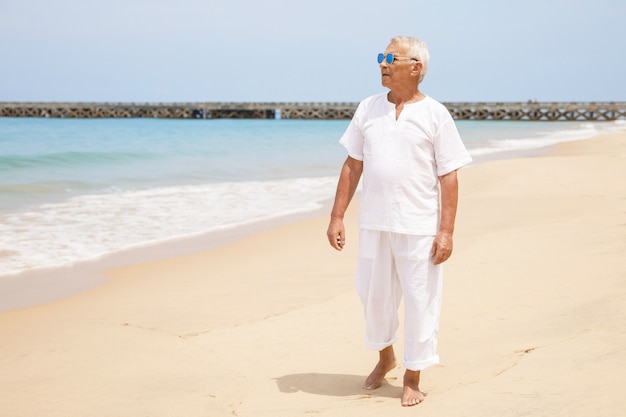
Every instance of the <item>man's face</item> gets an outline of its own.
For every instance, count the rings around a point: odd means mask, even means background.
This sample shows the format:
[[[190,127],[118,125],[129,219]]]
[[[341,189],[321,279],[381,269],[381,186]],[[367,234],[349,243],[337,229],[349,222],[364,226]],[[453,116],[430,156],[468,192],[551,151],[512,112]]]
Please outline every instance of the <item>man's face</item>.
[[[391,64],[387,63],[387,59],[385,59],[379,64],[381,72],[382,84],[385,87],[392,89],[396,87],[402,87],[415,81],[415,72],[412,76],[412,72],[416,67],[416,61],[409,59],[408,52],[408,47],[402,43],[396,42],[391,42],[384,51],[385,58],[387,58],[387,54],[394,54],[394,60]]]

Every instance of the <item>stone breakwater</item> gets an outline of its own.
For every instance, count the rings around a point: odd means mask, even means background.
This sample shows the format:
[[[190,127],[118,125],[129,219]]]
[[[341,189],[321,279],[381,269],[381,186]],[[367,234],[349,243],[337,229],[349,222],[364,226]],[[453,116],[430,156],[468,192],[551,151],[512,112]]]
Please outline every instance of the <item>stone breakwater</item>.
[[[87,118],[163,118],[188,119],[350,119],[353,115],[358,103],[348,102],[336,102],[320,103],[306,102],[302,103],[268,102],[251,103],[235,102],[152,103],[90,103],[68,102],[63,103],[9,102],[1,102],[0,107],[0,117]],[[456,120],[517,120],[546,121],[605,121],[626,119],[626,102],[449,102],[444,104]]]

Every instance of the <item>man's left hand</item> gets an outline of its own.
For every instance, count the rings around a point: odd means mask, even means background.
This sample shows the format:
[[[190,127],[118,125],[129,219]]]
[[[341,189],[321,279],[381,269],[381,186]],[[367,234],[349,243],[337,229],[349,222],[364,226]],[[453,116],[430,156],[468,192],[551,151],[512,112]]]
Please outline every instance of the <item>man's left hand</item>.
[[[439,232],[435,237],[431,251],[431,258],[433,259],[433,263],[436,265],[440,264],[446,261],[450,256],[452,252],[453,246],[453,241],[451,233],[443,232]]]

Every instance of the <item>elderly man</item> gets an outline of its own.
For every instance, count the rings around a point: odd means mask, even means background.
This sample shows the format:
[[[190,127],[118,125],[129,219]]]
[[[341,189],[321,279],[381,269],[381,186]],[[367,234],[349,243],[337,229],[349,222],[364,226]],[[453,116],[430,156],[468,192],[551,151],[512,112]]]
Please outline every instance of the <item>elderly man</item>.
[[[327,236],[332,247],[341,251],[345,244],[344,214],[363,175],[363,184],[358,218],[359,228],[359,252],[355,276],[356,287],[363,305],[366,326],[365,345],[379,352],[379,361],[365,381],[364,389],[376,389],[381,385],[386,374],[397,365],[393,348],[399,325],[398,311],[400,300],[404,296],[404,354],[402,363],[405,368],[402,401],[403,406],[417,405],[425,398],[419,387],[420,371],[439,362],[437,346],[442,284],[442,264],[451,256],[458,195],[457,170],[471,161],[450,114],[443,105],[421,92],[418,87],[427,72],[429,57],[427,46],[420,40],[403,36],[393,38],[384,53],[378,55],[383,86],[390,90],[370,97],[360,103],[350,124],[339,142],[347,149],[348,156],[341,170]]]

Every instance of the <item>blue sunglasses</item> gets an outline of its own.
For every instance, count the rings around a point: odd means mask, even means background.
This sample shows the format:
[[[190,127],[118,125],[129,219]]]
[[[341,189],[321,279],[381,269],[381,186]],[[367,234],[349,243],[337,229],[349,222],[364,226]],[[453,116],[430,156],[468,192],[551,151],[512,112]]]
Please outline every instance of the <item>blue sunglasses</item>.
[[[402,57],[397,56],[392,53],[387,54],[379,53],[377,59],[378,63],[380,64],[385,60],[387,64],[391,64],[395,61],[400,59],[398,58],[404,58],[407,60],[411,60],[420,61],[416,58]]]

